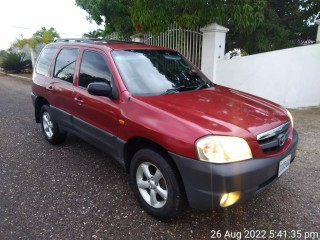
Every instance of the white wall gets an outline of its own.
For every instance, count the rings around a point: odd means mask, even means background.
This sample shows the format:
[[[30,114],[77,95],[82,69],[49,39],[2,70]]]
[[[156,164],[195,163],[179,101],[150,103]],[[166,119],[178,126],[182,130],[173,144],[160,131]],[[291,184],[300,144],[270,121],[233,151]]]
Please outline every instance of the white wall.
[[[316,106],[320,105],[320,44],[299,47],[276,51],[231,59],[218,61],[217,66],[216,79],[216,83],[256,95],[270,100],[289,108]]]

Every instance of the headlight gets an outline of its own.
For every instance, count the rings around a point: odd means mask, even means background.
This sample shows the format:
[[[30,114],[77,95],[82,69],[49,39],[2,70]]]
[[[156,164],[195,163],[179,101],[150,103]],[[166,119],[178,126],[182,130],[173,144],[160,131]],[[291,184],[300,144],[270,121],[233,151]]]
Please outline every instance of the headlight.
[[[292,127],[293,127],[293,118],[290,112],[286,109],[286,111],[290,119]]]
[[[199,160],[211,162],[216,163],[226,163],[231,162],[240,161],[252,158],[252,154],[249,146],[245,140],[241,138],[236,137],[222,136],[205,136],[205,137],[198,139],[195,144]]]

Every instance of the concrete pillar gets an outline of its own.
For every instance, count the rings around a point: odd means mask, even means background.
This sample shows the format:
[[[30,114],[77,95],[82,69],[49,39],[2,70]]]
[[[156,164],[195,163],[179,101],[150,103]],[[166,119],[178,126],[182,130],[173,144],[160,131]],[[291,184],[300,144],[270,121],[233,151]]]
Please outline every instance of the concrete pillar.
[[[144,34],[140,33],[137,33],[137,34],[130,36],[131,41],[135,42],[139,42],[143,43],[144,41]]]
[[[318,28],[316,40],[316,43],[320,43],[320,19],[319,19],[317,20],[316,21],[317,25],[318,23]]]
[[[207,76],[211,80],[215,83],[217,60],[223,60],[225,53],[225,45],[226,33],[230,30],[216,23],[213,23],[202,28],[199,30],[203,33],[202,52],[202,56],[201,69]]]

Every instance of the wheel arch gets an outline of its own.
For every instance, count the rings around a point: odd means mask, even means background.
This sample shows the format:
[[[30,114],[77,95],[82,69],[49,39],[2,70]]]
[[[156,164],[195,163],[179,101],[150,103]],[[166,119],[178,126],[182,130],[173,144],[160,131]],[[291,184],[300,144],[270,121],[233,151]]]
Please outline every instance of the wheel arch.
[[[50,105],[49,103],[44,97],[38,96],[35,101],[34,108],[35,106],[35,119],[36,123],[40,123],[40,115],[41,109],[43,105]]]
[[[136,137],[131,137],[126,143],[124,147],[124,159],[127,172],[131,171],[130,170],[130,166],[132,158],[137,151],[144,148],[150,148],[155,150],[159,152],[168,156],[170,156],[169,155],[166,149],[160,145],[149,139],[143,137],[135,136]]]
[[[130,170],[131,161],[135,153],[141,149],[146,148],[152,149],[153,150],[161,154],[172,168],[176,175],[183,189],[185,195],[185,187],[179,170],[175,163],[168,152],[164,147],[153,141],[149,139],[142,137],[133,137],[129,139],[125,145],[124,150],[124,157],[125,167],[128,174]]]

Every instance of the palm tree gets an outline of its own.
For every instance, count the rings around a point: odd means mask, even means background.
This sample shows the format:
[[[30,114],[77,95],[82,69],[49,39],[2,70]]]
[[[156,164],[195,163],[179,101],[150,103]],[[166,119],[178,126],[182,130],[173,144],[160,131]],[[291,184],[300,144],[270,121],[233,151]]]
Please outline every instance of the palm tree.
[[[52,27],[48,29],[44,27],[43,26],[40,30],[35,33],[34,33],[32,37],[27,39],[22,37],[21,39],[17,39],[14,44],[15,47],[21,48],[26,45],[28,45],[30,49],[30,50],[32,65],[34,68],[35,62],[35,48],[38,44],[43,43],[47,44],[54,41],[54,39],[58,38],[60,37],[55,28],[52,28]]]

